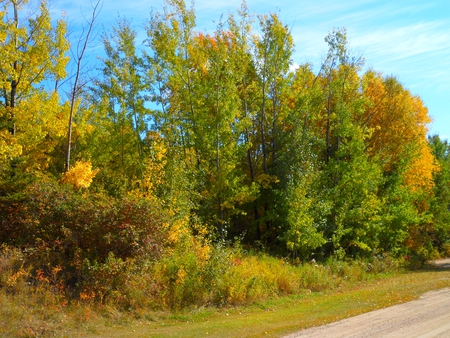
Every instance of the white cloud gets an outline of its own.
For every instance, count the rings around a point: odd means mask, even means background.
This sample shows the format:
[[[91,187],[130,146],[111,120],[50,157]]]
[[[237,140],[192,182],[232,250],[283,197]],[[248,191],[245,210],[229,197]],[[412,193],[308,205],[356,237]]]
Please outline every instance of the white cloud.
[[[249,10],[258,14],[273,12],[279,13],[280,19],[291,28],[295,43],[294,62],[298,64],[313,63],[317,70],[328,48],[323,38],[335,27],[346,27],[351,49],[358,54],[362,53],[366,60],[367,67],[371,67],[386,74],[396,75],[404,85],[423,98],[435,120],[434,125],[441,129],[448,125],[447,131],[440,134],[450,135],[450,123],[444,115],[450,116],[450,108],[447,108],[447,97],[450,90],[450,78],[447,74],[450,68],[450,15],[447,0],[395,0],[348,0],[344,1],[328,0],[276,0],[247,0]],[[145,37],[145,32],[139,28],[148,19],[151,8],[162,10],[165,0],[137,0],[133,1],[113,0],[103,0],[103,8],[98,21],[108,27],[115,22],[118,13],[132,19],[139,34],[138,42]],[[241,0],[195,0],[195,6],[198,26],[199,30],[213,31],[222,15],[225,21],[229,12],[235,13],[241,5]],[[67,11],[67,17],[74,27],[83,20],[81,13],[88,15],[92,10],[91,0],[70,1],[50,0],[50,6],[53,14],[59,17],[63,9]],[[186,0],[189,8],[191,0]]]

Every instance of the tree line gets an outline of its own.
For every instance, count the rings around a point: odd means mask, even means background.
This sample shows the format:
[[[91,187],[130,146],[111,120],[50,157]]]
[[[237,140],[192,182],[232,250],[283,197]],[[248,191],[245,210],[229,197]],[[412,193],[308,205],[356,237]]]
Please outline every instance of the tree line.
[[[426,105],[396,78],[372,69],[364,70],[364,59],[350,51],[345,28],[335,29],[325,37],[328,49],[318,72],[308,63],[293,67],[294,42],[289,27],[281,22],[277,14],[253,15],[244,2],[239,10],[220,21],[213,33],[196,30],[195,10],[180,0],[166,0],[164,10],[152,12],[144,25],[145,41],[137,41],[138,33],[127,18],[120,18],[111,30],[105,30],[101,37],[105,56],[97,63],[98,73],[94,78],[79,78],[87,34],[84,41],[69,42],[65,18],[53,23],[45,2],[38,2],[39,9],[23,21],[21,8],[27,1],[4,0],[2,4],[0,35],[0,156],[1,242],[32,245],[35,238],[24,244],[16,234],[25,215],[16,210],[31,212],[25,205],[31,195],[29,187],[38,182],[54,182],[62,188],[68,186],[77,194],[90,200],[99,195],[119,201],[130,198],[155,204],[169,229],[182,224],[193,234],[206,234],[215,242],[238,241],[251,248],[300,258],[361,257],[384,253],[429,257],[448,248],[449,238],[450,164],[448,143],[437,136],[427,137],[429,117]],[[70,61],[78,64],[78,71],[70,72]],[[59,220],[58,235],[67,225]],[[70,216],[66,209],[61,215]]]

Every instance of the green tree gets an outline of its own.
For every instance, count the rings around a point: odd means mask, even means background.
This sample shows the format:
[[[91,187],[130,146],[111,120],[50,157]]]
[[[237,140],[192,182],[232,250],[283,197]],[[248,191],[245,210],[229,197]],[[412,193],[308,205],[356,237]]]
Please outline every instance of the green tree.
[[[195,148],[195,137],[197,129],[194,118],[197,106],[196,101],[197,97],[194,84],[196,75],[193,66],[194,40],[195,14],[193,8],[188,9],[184,1],[167,0],[163,12],[153,13],[146,27],[147,31],[147,44],[151,50],[146,55],[146,62],[149,72],[149,80],[154,76],[155,85],[153,87],[153,101],[160,105],[162,112],[156,116],[156,124],[170,144],[182,147],[184,153],[188,155],[191,149]]]
[[[256,171],[256,181],[260,186],[260,200],[258,204],[262,209],[262,216],[259,220],[260,226],[264,228],[263,239],[270,244],[278,237],[277,228],[274,223],[280,222],[277,201],[278,197],[275,189],[280,181],[280,174],[281,166],[278,159],[281,146],[278,141],[281,137],[288,108],[286,102],[290,75],[291,58],[293,50],[293,39],[287,26],[283,25],[276,14],[259,16],[259,25],[262,33],[255,43],[255,63],[258,80],[256,84],[259,91],[258,98],[258,103],[256,132],[257,138],[254,142],[258,150],[258,159],[259,167]]]
[[[244,1],[242,3],[237,16],[230,14],[227,21],[232,41],[234,47],[233,56],[235,66],[233,70],[236,74],[236,79],[237,93],[239,97],[239,122],[242,129],[240,142],[244,145],[245,151],[240,160],[240,165],[245,175],[244,183],[248,190],[246,197],[246,202],[242,207],[246,212],[235,216],[232,235],[241,237],[244,233],[247,241],[260,241],[261,237],[260,216],[261,218],[260,202],[257,198],[260,192],[261,186],[260,181],[261,173],[259,151],[260,138],[258,135],[259,126],[258,115],[260,99],[260,91],[258,87],[259,82],[254,54],[256,41],[252,28],[254,22],[254,18]]]
[[[280,148],[279,155],[278,174],[281,182],[278,197],[279,202],[277,206],[280,213],[279,225],[281,229],[281,238],[295,258],[297,256],[304,260],[308,258],[326,242],[323,236],[324,220],[323,215],[328,213],[329,203],[323,200],[320,191],[319,181],[321,164],[317,151],[323,147],[324,142],[321,134],[315,126],[320,120],[319,112],[322,104],[322,90],[317,84],[317,77],[313,72],[310,64],[299,66],[290,82],[290,90],[286,105],[290,108],[284,121],[283,130],[279,139]]]
[[[237,83],[240,79],[237,71],[241,61],[234,54],[236,48],[232,34],[219,25],[214,36],[200,35],[196,38],[197,63],[194,67],[202,74],[196,83],[201,100],[195,118],[199,133],[196,145],[199,156],[199,170],[204,174],[200,179],[206,182],[202,194],[205,198],[204,203],[209,210],[216,210],[214,223],[217,223],[222,237],[224,236],[225,225],[229,222],[229,217],[239,210],[239,206],[246,198],[246,192],[243,183],[243,175],[239,161],[245,156],[246,146],[240,142],[243,131],[241,120],[240,103]]]
[[[160,140],[166,144],[165,151],[164,182],[159,185],[160,196],[184,222],[189,220],[198,206],[202,197],[199,193],[202,184],[199,179],[199,167],[200,159],[196,142],[196,138],[201,139],[201,135],[196,133],[197,129],[194,117],[197,113],[198,106],[195,81],[196,75],[192,56],[194,52],[194,40],[195,14],[193,8],[188,9],[184,1],[173,1],[167,0],[163,12],[152,12],[151,16],[146,25],[147,38],[145,42],[148,49],[144,51],[143,58],[145,66],[145,82],[149,85],[150,99],[158,107],[154,112],[154,127],[157,134],[156,138]]]
[[[125,19],[118,21],[111,34],[104,33],[102,39],[106,55],[103,62],[101,79],[97,80],[90,96],[94,101],[95,112],[90,123],[97,130],[92,134],[93,138],[88,150],[94,161],[94,165],[101,168],[101,178],[110,184],[110,188],[117,189],[131,189],[133,181],[142,180],[146,154],[145,138],[151,122],[151,112],[145,105],[149,83],[144,82],[143,64],[135,45],[136,33],[130,26],[130,22]]]
[[[156,127],[169,144],[168,154],[170,164],[171,158],[182,158],[196,184],[191,198],[195,198],[196,212],[205,222],[215,225],[221,237],[224,238],[231,216],[240,213],[240,205],[249,198],[250,193],[243,183],[244,176],[239,162],[245,154],[246,145],[241,142],[243,130],[238,85],[242,61],[237,56],[236,36],[226,29],[224,23],[220,23],[214,35],[206,35],[194,32],[195,20],[193,9],[187,9],[184,2],[168,1],[164,12],[154,14],[147,27],[147,43],[151,50],[146,56],[147,62],[152,71],[147,74],[154,82],[152,89],[153,101],[159,104],[161,111],[156,114]]]
[[[433,154],[438,162],[440,167],[440,171],[434,173],[434,197],[429,208],[433,215],[433,223],[435,230],[433,236],[434,244],[439,250],[445,254],[448,254],[450,239],[450,146],[447,140],[442,140],[438,135],[428,136],[428,141],[432,150]]]
[[[323,166],[320,180],[322,199],[331,205],[324,230],[324,234],[329,242],[326,248],[327,252],[341,257],[347,253],[354,254],[369,253],[378,246],[378,242],[376,236],[380,221],[377,215],[381,206],[381,201],[378,197],[378,187],[381,177],[381,171],[376,162],[371,161],[366,151],[365,141],[370,135],[371,131],[363,127],[358,121],[364,110],[365,99],[361,91],[361,81],[358,74],[364,61],[359,57],[352,56],[348,48],[347,38],[345,29],[332,31],[325,39],[329,46],[328,54],[323,64],[319,80],[322,85],[324,96],[324,105],[322,113],[322,132],[325,137],[325,148],[322,159]]]

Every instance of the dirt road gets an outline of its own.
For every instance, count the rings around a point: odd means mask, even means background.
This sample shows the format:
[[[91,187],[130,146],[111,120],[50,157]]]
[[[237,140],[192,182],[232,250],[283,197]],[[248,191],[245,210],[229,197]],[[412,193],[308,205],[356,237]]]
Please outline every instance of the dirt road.
[[[417,300],[383,309],[378,310],[351,318],[319,327],[307,329],[284,337],[285,338],[296,338],[307,337],[311,338],[368,337],[446,337],[450,337],[450,288],[440,290],[426,293]],[[450,260],[444,260],[435,263],[444,268],[450,268]]]

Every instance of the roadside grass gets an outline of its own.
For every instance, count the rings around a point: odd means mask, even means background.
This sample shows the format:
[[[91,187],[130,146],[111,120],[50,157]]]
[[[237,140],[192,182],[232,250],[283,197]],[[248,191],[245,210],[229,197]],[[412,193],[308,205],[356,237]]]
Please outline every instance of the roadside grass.
[[[270,298],[265,296],[258,300],[253,293],[248,302],[237,306],[235,302],[218,306],[202,306],[196,305],[176,310],[139,308],[134,311],[122,311],[112,304],[99,305],[91,299],[68,301],[54,290],[54,286],[47,283],[37,283],[31,286],[27,278],[28,271],[20,267],[1,284],[5,285],[0,291],[0,337],[206,337],[277,337],[309,327],[324,324],[373,310],[415,299],[425,292],[432,290],[450,286],[450,270],[431,268],[403,272],[399,271],[374,273],[367,273],[367,265],[330,262],[328,265],[307,264],[297,267],[282,263],[286,268],[285,277],[275,280],[283,288],[293,288],[297,291],[288,295],[283,294]],[[260,283],[253,275],[243,273],[249,269],[247,263],[255,264],[259,262],[253,257],[241,257],[240,263],[230,276],[238,282],[251,281]],[[260,264],[276,269],[274,260],[261,257]],[[292,278],[297,278],[301,277],[300,288],[291,286]],[[269,274],[267,267],[254,270]],[[245,296],[233,299],[243,301]],[[270,281],[275,277],[270,275]]]
[[[428,269],[393,275],[385,275],[361,284],[344,286],[332,291],[304,293],[300,295],[259,302],[250,306],[215,309],[201,308],[167,316],[155,321],[148,321],[143,318],[136,320],[130,320],[125,326],[98,324],[97,328],[102,335],[89,335],[86,331],[83,336],[92,337],[208,337],[278,337],[310,327],[325,324],[374,310],[417,299],[422,293],[450,286],[450,270]]]

